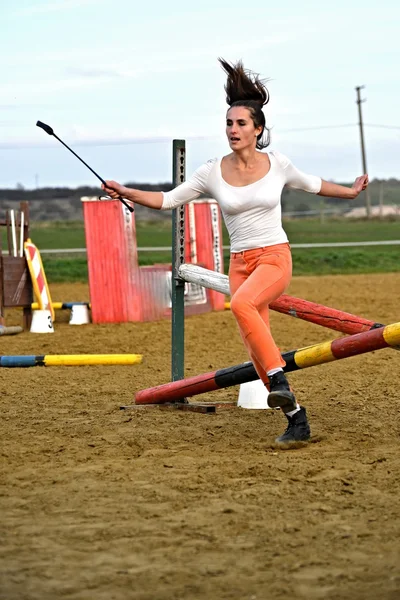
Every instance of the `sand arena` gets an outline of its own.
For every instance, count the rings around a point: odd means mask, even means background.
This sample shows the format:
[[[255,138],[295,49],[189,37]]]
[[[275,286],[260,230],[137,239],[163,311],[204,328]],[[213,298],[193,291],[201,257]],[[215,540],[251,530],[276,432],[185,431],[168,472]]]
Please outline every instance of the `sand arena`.
[[[152,409],[121,411],[120,405],[132,404],[134,391],[170,381],[170,322],[68,326],[68,314],[58,312],[54,335],[25,334],[0,338],[1,354],[143,353],[143,364],[135,366],[54,367],[1,370],[1,553],[0,598],[7,600],[67,598],[73,600],[269,599],[394,600],[400,597],[400,426],[398,418],[400,353],[387,349],[290,374],[289,378],[301,402],[308,408],[314,442],[297,450],[282,452],[271,442],[286,426],[280,411],[228,410],[209,415]],[[400,275],[396,274],[294,278],[288,293],[384,323],[399,322]],[[190,376],[248,360],[229,311],[187,318],[186,325],[186,374]],[[272,312],[272,330],[283,351],[331,339],[341,334]],[[85,284],[51,285],[53,300],[76,301],[89,299]],[[198,397],[202,400],[237,400],[237,387]],[[7,325],[20,324],[20,313],[9,312]]]

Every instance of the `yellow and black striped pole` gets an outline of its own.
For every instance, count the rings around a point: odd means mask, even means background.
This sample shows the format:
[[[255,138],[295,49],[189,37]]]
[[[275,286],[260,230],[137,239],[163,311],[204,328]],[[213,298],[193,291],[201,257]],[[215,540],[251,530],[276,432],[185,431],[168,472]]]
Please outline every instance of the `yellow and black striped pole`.
[[[51,302],[51,305],[53,309],[64,310],[73,308],[73,306],[79,305],[83,305],[88,307],[89,309],[92,305],[88,302],[77,301],[79,302]],[[32,310],[38,310],[39,308],[39,303],[35,302],[34,301],[31,305]]]
[[[310,367],[388,347],[395,347],[400,346],[400,322],[382,327],[376,328],[366,332],[348,336],[281,354],[286,363],[285,372],[289,372]],[[243,364],[162,385],[137,392],[135,398],[135,404],[155,404],[179,401],[191,396],[256,380],[258,379],[258,375],[252,363],[248,362]]]

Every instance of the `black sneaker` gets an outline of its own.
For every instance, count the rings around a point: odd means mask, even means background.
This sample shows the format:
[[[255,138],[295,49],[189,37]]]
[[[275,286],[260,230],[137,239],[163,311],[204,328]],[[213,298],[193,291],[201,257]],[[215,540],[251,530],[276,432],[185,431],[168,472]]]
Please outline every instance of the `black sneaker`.
[[[308,441],[311,436],[310,428],[307,417],[305,408],[301,407],[293,416],[287,416],[288,422],[288,426],[285,432],[279,437],[274,440],[278,443],[287,443],[303,441]]]
[[[295,396],[291,390],[289,384],[283,371],[280,371],[269,377],[270,389],[267,402],[270,408],[284,408],[285,412],[289,412],[296,408],[296,401]]]

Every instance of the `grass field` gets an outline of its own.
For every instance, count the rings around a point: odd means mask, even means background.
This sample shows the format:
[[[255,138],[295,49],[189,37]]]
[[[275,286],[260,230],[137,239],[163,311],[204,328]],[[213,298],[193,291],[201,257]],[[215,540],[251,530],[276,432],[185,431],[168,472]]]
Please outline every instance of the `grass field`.
[[[294,275],[384,272],[400,272],[400,245],[375,247],[299,249],[293,249]],[[317,219],[284,220],[284,227],[291,243],[346,242],[393,240],[400,239],[399,220],[369,220],[350,221],[343,219],[329,219],[322,223]],[[85,248],[85,238],[83,222],[71,223],[36,223],[31,226],[31,237],[40,249],[54,249]],[[87,281],[87,265],[85,256],[69,255],[57,256],[44,254],[42,258],[49,281]],[[171,223],[167,221],[152,223],[138,222],[137,227],[137,247],[171,247]],[[163,262],[171,262],[171,252],[151,252],[141,252],[138,259],[141,265]],[[229,240],[224,229],[223,243],[228,246]],[[229,252],[225,251],[225,265],[227,265]]]
[[[386,240],[399,239],[400,235],[400,220],[364,220],[350,221],[346,219],[329,219],[322,223],[317,219],[284,220],[284,227],[292,244],[303,243]],[[31,229],[31,237],[39,248],[85,248],[85,238],[83,222],[74,222],[70,223],[60,222],[49,223],[49,222],[32,224]],[[170,246],[172,237],[170,220],[161,222],[147,223],[137,222],[137,241],[139,247],[154,246]],[[228,245],[229,239],[225,228],[223,232],[224,245]]]

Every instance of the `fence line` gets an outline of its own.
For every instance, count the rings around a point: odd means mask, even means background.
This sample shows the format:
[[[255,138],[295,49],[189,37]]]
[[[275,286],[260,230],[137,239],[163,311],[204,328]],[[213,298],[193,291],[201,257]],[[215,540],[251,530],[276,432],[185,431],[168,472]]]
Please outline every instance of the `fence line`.
[[[400,245],[400,240],[385,240],[381,241],[371,241],[349,242],[337,242],[315,243],[305,243],[291,244],[291,249],[304,248],[325,248],[348,247],[375,246]],[[79,248],[67,249],[41,249],[40,254],[70,254],[77,253],[86,254],[86,248]],[[164,246],[162,247],[137,247],[138,252],[171,252],[172,246]],[[223,246],[223,250],[229,250],[230,246]]]

